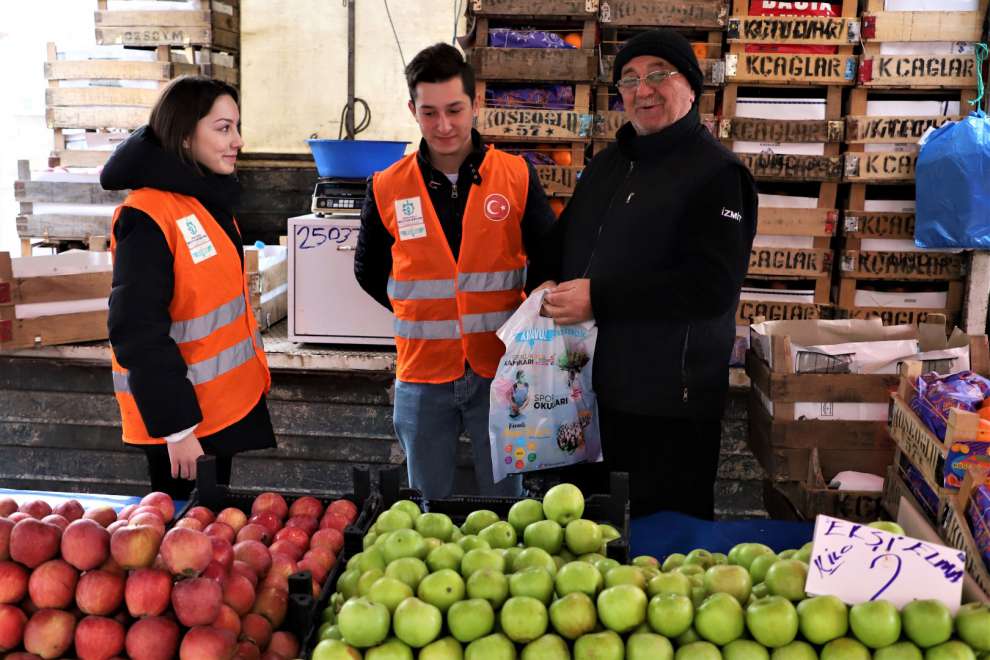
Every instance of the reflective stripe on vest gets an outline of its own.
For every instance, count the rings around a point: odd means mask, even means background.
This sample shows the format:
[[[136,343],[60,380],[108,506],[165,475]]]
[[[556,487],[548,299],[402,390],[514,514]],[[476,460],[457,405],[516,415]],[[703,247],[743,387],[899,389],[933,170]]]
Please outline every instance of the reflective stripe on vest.
[[[462,273],[458,274],[458,290],[466,292],[504,291],[523,288],[526,268],[505,271]]]
[[[497,331],[512,315],[514,310],[503,311],[473,314],[466,314],[462,316],[463,329],[465,334],[491,332]]]
[[[199,385],[211,381],[253,359],[255,355],[254,341],[261,341],[260,335],[256,335],[254,340],[248,338],[222,351],[215,356],[187,366],[187,377],[193,385]],[[112,372],[114,391],[119,392],[131,393],[127,373]]]
[[[408,339],[457,339],[461,337],[459,324],[457,320],[428,321],[412,321],[395,318],[394,329],[396,336]]]
[[[450,279],[401,281],[389,278],[387,286],[387,293],[391,299],[402,300],[442,299],[455,297],[455,289],[454,280]]]
[[[237,297],[205,314],[195,318],[182,321],[173,322],[170,331],[170,337],[177,343],[183,343],[198,340],[208,336],[218,329],[236,320],[245,313],[246,305],[243,295],[238,295]]]

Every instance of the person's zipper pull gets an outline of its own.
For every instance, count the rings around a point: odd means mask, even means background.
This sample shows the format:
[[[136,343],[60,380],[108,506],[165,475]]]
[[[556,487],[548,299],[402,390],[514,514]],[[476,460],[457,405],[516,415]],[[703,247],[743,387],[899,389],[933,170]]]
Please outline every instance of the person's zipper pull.
[[[682,399],[683,403],[687,403],[688,401],[688,389],[686,386],[683,388],[682,395]]]
[[[456,184],[452,184],[451,189],[451,199],[457,199],[458,197],[458,192]]]

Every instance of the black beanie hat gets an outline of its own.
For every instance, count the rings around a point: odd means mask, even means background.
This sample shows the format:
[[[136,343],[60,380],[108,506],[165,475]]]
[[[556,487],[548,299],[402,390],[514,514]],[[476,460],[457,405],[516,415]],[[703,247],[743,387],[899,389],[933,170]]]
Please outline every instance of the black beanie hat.
[[[619,80],[623,66],[636,56],[649,55],[663,58],[676,68],[686,79],[695,93],[696,101],[702,95],[703,75],[698,60],[689,41],[682,34],[670,29],[656,29],[640,33],[629,39],[616,55],[613,67],[613,84]]]

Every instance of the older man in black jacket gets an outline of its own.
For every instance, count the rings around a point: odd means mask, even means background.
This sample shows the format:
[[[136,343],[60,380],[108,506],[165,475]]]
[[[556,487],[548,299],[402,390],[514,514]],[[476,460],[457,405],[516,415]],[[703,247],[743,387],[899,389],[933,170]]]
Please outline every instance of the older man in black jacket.
[[[604,468],[588,467],[582,480],[586,488],[598,490],[606,470],[630,472],[633,515],[642,515],[661,510],[676,510],[708,519],[714,515],[713,488],[719,460],[721,418],[728,386],[728,362],[734,339],[735,312],[756,229],[757,195],[752,177],[738,159],[711,136],[700,121],[697,105],[704,78],[688,41],[671,30],[654,30],[633,37],[616,56],[613,75],[629,121],[617,132],[617,142],[591,160],[557,226],[563,249],[561,281],[546,297],[545,312],[563,324],[594,318],[600,331],[593,366],[605,458]]]

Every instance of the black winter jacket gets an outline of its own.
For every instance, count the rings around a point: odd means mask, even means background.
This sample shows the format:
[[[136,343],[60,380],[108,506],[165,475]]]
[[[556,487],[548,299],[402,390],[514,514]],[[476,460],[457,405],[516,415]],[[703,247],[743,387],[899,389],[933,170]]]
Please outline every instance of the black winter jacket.
[[[555,230],[563,249],[560,281],[589,276],[593,311],[599,329],[592,382],[602,406],[625,412],[669,417],[720,418],[727,390],[729,358],[734,339],[736,308],[756,229],[758,197],[749,171],[702,126],[695,108],[686,117],[659,133],[639,137],[629,123],[618,131],[617,142],[594,158],[584,172]]]
[[[108,324],[110,342],[119,363],[129,371],[129,386],[151,437],[163,437],[191,427],[202,421],[202,413],[191,382],[186,378],[187,368],[176,344],[169,335],[171,321],[169,310],[174,288],[173,256],[158,225],[142,211],[124,206],[114,227],[115,251]],[[223,176],[211,173],[201,175],[164,150],[149,128],[144,126],[136,131],[114,151],[101,173],[100,182],[105,190],[127,190],[147,187],[192,196],[199,200],[223,229],[237,249],[243,264],[243,247],[232,216],[240,198],[240,186],[235,176]],[[274,446],[274,439],[263,395],[255,408],[242,420],[202,440],[213,441],[216,453],[224,454],[242,450]]]

